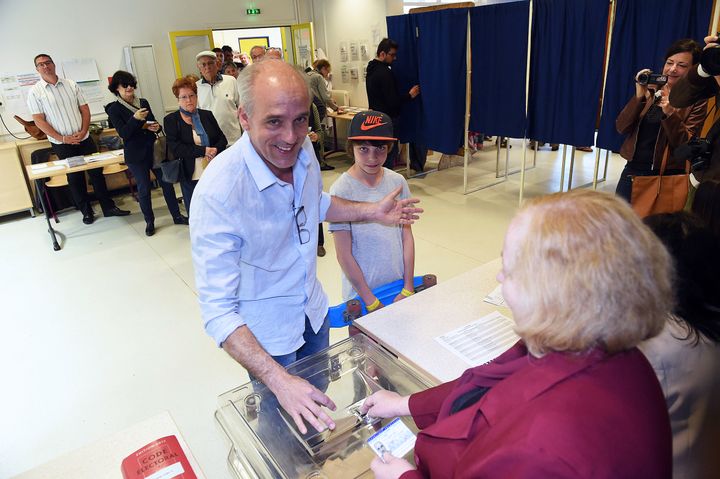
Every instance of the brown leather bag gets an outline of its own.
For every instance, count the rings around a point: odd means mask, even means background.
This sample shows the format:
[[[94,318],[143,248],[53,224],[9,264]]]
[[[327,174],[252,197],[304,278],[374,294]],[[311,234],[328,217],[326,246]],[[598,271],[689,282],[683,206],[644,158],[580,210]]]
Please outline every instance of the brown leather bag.
[[[43,140],[47,139],[47,135],[43,132],[36,126],[34,121],[26,121],[20,117],[16,115],[13,116],[19,123],[23,125],[25,131],[33,137],[39,140]]]
[[[669,150],[666,147],[658,176],[633,176],[632,181],[631,204],[636,213],[642,218],[655,214],[666,213],[674,213],[683,209],[687,201],[689,187],[690,161],[686,162],[686,169],[684,174],[674,175],[664,175],[669,154]]]

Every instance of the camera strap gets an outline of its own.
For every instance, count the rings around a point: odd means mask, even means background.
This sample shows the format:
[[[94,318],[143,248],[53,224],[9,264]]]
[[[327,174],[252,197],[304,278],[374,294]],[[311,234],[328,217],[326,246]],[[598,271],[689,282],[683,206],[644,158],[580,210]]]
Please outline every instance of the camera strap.
[[[713,125],[707,133],[706,137],[707,141],[711,144],[717,139],[720,134],[720,119],[716,119]],[[718,101],[720,101],[720,95],[715,97],[715,104],[710,112],[706,115],[706,119],[709,117],[712,110],[717,110],[718,106]]]

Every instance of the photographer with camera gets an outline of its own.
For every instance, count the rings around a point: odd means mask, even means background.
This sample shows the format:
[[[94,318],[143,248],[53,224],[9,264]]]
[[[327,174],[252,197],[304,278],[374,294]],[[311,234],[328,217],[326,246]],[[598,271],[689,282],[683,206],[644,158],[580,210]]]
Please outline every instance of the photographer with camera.
[[[659,174],[664,156],[667,151],[667,161],[663,175],[684,174],[687,160],[674,157],[674,149],[683,144],[699,132],[706,114],[706,100],[702,99],[682,108],[676,108],[669,103],[669,96],[675,85],[700,60],[701,50],[699,44],[691,39],[682,39],[673,43],[667,51],[662,74],[656,74],[647,69],[640,70],[636,76],[636,92],[621,112],[616,120],[616,128],[619,133],[627,135],[620,151],[621,156],[628,161],[621,174],[615,193],[630,202],[632,191],[632,179],[636,176],[651,176]]]
[[[685,108],[702,99],[707,99],[720,94],[720,44],[718,44],[719,35],[705,37],[706,46],[702,52],[698,65],[690,69],[687,75],[678,81],[669,98],[671,106],[678,108]],[[704,138],[694,138],[682,152],[693,164],[693,174],[698,181],[711,179],[720,180],[720,121],[716,120],[713,126]],[[713,110],[717,119],[719,111],[716,98],[716,105]]]

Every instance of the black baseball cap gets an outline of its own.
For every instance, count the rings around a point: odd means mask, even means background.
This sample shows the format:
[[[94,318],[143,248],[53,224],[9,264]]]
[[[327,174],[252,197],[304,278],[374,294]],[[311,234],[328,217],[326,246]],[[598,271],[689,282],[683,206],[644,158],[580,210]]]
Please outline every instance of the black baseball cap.
[[[348,140],[383,140],[394,141],[398,139],[393,136],[393,128],[392,121],[388,115],[384,113],[376,111],[369,110],[360,112],[353,117],[348,130]]]

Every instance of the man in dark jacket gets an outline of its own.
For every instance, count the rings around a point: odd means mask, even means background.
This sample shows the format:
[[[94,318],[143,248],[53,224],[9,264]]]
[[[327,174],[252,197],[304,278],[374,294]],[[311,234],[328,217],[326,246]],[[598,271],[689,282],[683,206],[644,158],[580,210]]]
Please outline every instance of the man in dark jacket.
[[[398,90],[395,77],[390,67],[397,55],[398,45],[395,41],[385,38],[379,43],[376,54],[376,58],[370,61],[367,67],[366,87],[370,109],[388,114],[392,119],[394,128],[393,135],[397,137],[399,118],[403,103],[412,100],[420,94],[420,85],[414,85],[406,94],[401,94]],[[424,167],[426,150],[422,148],[417,149],[411,147],[411,166],[415,171],[422,172]],[[386,162],[384,166],[390,168],[395,164],[399,149],[395,147],[388,155]]]

